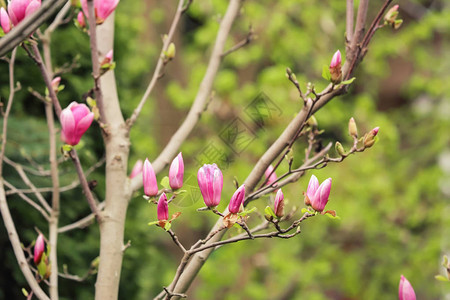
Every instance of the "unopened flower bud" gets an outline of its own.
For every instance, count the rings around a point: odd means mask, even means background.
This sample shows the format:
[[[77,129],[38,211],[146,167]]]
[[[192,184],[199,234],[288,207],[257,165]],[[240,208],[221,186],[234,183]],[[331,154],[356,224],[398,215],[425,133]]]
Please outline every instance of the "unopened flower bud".
[[[223,176],[221,171],[216,164],[210,165],[206,164],[199,169],[197,178],[199,187],[206,206],[211,207],[216,207],[220,202],[221,198],[221,194],[223,186]]]
[[[51,85],[52,87],[54,92],[56,93],[58,92],[58,88],[61,80],[61,77],[56,77],[52,80]]]
[[[33,259],[35,264],[38,265],[40,262],[43,254],[45,250],[45,243],[44,236],[41,234],[40,233],[38,237],[36,240],[34,247],[34,257]]]
[[[270,186],[271,185],[277,180],[277,176],[272,165],[269,165],[265,172],[265,177],[267,181],[266,185]]]
[[[172,190],[176,190],[182,187],[183,185],[184,168],[184,164],[182,156],[182,155],[181,151],[175,158],[172,162],[171,166],[169,170],[169,183]]]
[[[342,156],[346,156],[345,150],[344,149],[342,145],[338,140],[335,144],[335,149],[338,154]]]
[[[238,188],[232,197],[229,204],[228,209],[230,212],[231,213],[235,214],[239,212],[241,209],[241,205],[242,207],[245,197],[245,184],[244,184]]]
[[[275,197],[274,206],[274,211],[275,215],[279,218],[283,217],[284,213],[284,195],[281,189],[279,189]]]
[[[80,11],[77,16],[77,20],[78,24],[80,27],[81,28],[85,28],[86,26],[85,18],[83,13],[84,12]]]
[[[131,179],[135,177],[141,173],[143,169],[143,163],[141,159],[137,160],[129,176],[130,180]]]
[[[384,19],[387,23],[391,24],[395,22],[396,18],[397,17],[399,12],[398,11],[399,5],[394,5],[393,7],[389,9],[387,13],[385,14]]]
[[[9,32],[11,29],[11,21],[8,14],[4,8],[2,6],[0,9],[0,25],[2,28],[5,34]]]
[[[105,56],[104,60],[101,62],[101,66],[107,65],[111,64],[111,63],[113,59],[113,50],[109,50]]]
[[[357,138],[358,134],[357,127],[356,123],[353,117],[351,118],[350,118],[348,126],[349,135],[353,137]]]
[[[330,77],[331,82],[335,84],[339,84],[340,83],[342,79],[342,75],[341,64],[342,63],[341,54],[339,50],[337,50],[335,54],[334,54],[329,67],[330,74],[331,78]]]
[[[174,58],[176,53],[176,49],[174,43],[170,43],[166,52],[166,56],[169,60]]]
[[[399,285],[399,300],[416,300],[416,296],[413,288],[409,281],[402,275],[401,276],[401,277]]]
[[[151,164],[147,158],[144,163],[143,170],[142,169],[143,175],[143,181],[144,191],[145,195],[150,196],[156,196],[158,193],[158,188],[157,183],[156,176]]]
[[[168,219],[168,206],[167,197],[165,193],[162,193],[158,201],[157,208],[157,217],[159,221],[167,221]]]
[[[366,134],[364,137],[363,143],[366,148],[368,148],[372,147],[375,142],[375,137],[378,133],[379,129],[379,127],[376,127]]]
[[[316,117],[315,119],[314,115],[313,115],[308,119],[307,124],[312,127],[318,127],[318,123]]]

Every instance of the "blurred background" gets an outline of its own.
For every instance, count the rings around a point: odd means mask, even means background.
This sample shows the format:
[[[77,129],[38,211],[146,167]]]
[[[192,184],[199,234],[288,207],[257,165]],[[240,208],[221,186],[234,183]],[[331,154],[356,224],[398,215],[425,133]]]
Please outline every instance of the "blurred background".
[[[319,216],[302,223],[302,233],[294,239],[246,241],[220,248],[207,261],[188,293],[190,299],[368,299],[397,299],[400,274],[405,275],[413,285],[418,299],[450,299],[449,283],[437,281],[434,276],[443,272],[442,257],[450,252],[450,139],[450,2],[442,0],[403,0],[398,2],[403,25],[397,32],[388,27],[378,30],[369,47],[369,52],[355,74],[356,80],[346,95],[334,99],[315,115],[324,132],[320,137],[323,145],[339,140],[348,150],[352,142],[347,133],[348,120],[354,116],[361,134],[379,125],[379,141],[370,149],[324,169],[309,172],[297,182],[283,188],[288,209],[304,207],[302,196],[312,173],[321,180],[332,176],[333,184],[328,209],[336,210],[340,220]],[[205,236],[217,218],[212,214],[195,212],[203,203],[197,189],[196,172],[202,164],[216,162],[224,172],[224,187],[220,209],[224,209],[235,189],[232,179],[243,182],[256,162],[302,106],[296,89],[285,77],[286,66],[292,69],[303,89],[311,81],[319,91],[327,83],[321,78],[322,66],[328,65],[337,48],[344,52],[345,1],[293,0],[261,1],[247,0],[227,42],[228,49],[246,37],[251,27],[256,37],[250,44],[225,58],[215,81],[213,97],[196,128],[181,148],[185,163],[186,194],[170,206],[170,213],[183,212],[172,227],[186,246]],[[193,1],[175,37],[176,57],[168,66],[131,134],[132,146],[129,170],[138,159],[155,159],[187,114],[203,77],[218,27],[229,2],[224,0]],[[114,56],[119,93],[125,117],[129,117],[139,101],[152,75],[162,44],[162,35],[167,32],[177,5],[176,1],[123,1],[117,7]],[[150,299],[171,282],[182,254],[164,230],[146,224],[156,219],[156,208],[145,201],[140,190],[130,202],[125,237],[132,245],[125,251],[119,299]],[[16,95],[10,120],[7,156],[17,162],[47,165],[47,133],[43,104],[29,93],[30,88],[44,94],[44,85],[37,68],[19,48],[16,75],[23,88]],[[72,70],[61,75],[65,90],[58,95],[63,107],[74,101],[80,101],[91,87],[88,37],[70,21],[54,33],[52,40],[53,63],[56,68]],[[96,224],[60,235],[58,253],[61,272],[65,264],[69,273],[83,276],[98,253],[99,235]],[[15,259],[3,225],[0,230],[0,299],[22,299],[21,290],[26,284]],[[27,246],[36,236],[34,225],[46,233],[46,225],[38,213],[12,194],[8,199],[22,241]],[[63,193],[60,224],[65,226],[89,214],[89,208],[79,187]],[[79,151],[85,169],[100,160],[104,153],[99,129],[96,124],[84,137]],[[60,279],[60,299],[93,299],[95,275],[80,283]],[[4,104],[9,94],[7,63],[0,63],[0,97]],[[68,185],[76,179],[71,161],[61,161],[61,185]],[[94,191],[99,200],[104,198],[103,165],[87,178],[98,182]],[[294,148],[294,166],[301,166],[306,143],[302,139]],[[7,168],[5,178],[18,187],[26,188],[13,169]],[[254,119],[255,103],[266,105],[263,121]],[[252,203],[261,215],[271,196],[266,196]],[[368,20],[376,15],[383,1],[371,1]],[[32,177],[38,186],[49,186],[49,178]],[[233,141],[228,138],[235,128],[242,132],[241,139]],[[255,213],[249,220],[249,225],[259,224],[261,218]],[[159,180],[168,174],[167,168],[157,176]],[[240,233],[234,227],[226,236]],[[277,173],[288,170],[284,162]]]

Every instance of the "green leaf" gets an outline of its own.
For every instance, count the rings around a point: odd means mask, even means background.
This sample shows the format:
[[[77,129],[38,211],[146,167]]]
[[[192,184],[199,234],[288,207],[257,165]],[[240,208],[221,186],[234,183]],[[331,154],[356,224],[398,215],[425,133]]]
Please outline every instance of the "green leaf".
[[[304,214],[307,212],[308,212],[310,211],[306,208],[302,208],[301,213]]]
[[[153,221],[148,223],[149,226],[154,225],[159,223],[159,221]]]
[[[47,266],[45,262],[46,258],[46,256],[44,252],[41,258],[41,259],[41,260],[37,267],[39,274],[42,278],[44,278],[47,272]]]
[[[165,225],[164,229],[167,231],[169,231],[171,227],[171,223],[169,222],[168,221]]]
[[[343,85],[347,85],[352,83],[356,78],[357,77],[354,77],[345,81],[343,81],[339,84]]]
[[[265,211],[266,214],[275,218],[277,218],[275,214],[270,206],[266,206]]]
[[[338,220],[342,219],[338,216],[334,216],[328,213],[324,214],[330,218],[331,219]]]
[[[448,264],[449,260],[448,262],[448,258],[445,254],[443,257],[444,261],[443,259],[443,264],[442,264],[444,268],[447,268]]]
[[[444,276],[442,275],[436,275],[435,278],[436,279],[440,281],[447,282],[449,282],[450,280]]]
[[[256,206],[255,208],[254,206],[253,208],[249,210],[245,210],[242,212],[238,213],[239,216],[246,216],[248,214],[252,213],[252,212],[257,210]]]
[[[62,146],[62,147],[65,152],[70,152],[72,150],[73,146],[66,144]]]
[[[325,80],[330,81],[331,79],[331,73],[330,75],[329,67],[325,65],[324,64],[322,72],[322,76]]]
[[[169,179],[168,176],[166,176],[163,178],[162,179],[160,183],[164,188],[169,189],[170,189]]]
[[[22,288],[21,292],[22,290],[22,292],[25,297],[28,297],[29,294],[25,288]]]

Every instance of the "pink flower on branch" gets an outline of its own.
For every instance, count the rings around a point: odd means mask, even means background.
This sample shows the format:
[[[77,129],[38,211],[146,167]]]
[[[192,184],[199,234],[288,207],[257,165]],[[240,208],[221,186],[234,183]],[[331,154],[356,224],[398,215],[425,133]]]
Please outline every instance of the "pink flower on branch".
[[[110,14],[114,11],[117,6],[119,2],[119,0],[93,0],[94,2],[94,7],[96,19],[96,23],[99,25],[103,23]],[[83,11],[87,18],[89,17],[88,10],[87,0],[81,0],[81,3]]]
[[[159,221],[167,221],[168,219],[168,204],[167,197],[165,193],[162,193],[158,201],[157,206],[157,217]]]
[[[169,170],[169,183],[172,190],[176,190],[182,187],[183,185],[184,168],[184,164],[183,159],[181,151],[175,158],[172,162],[172,163]]]
[[[63,141],[67,144],[74,146],[78,144],[80,140],[83,135],[91,125],[94,118],[94,115],[85,104],[80,104],[76,102],[72,102],[70,105],[61,112],[60,119],[62,127],[61,136]]]
[[[158,189],[156,177],[154,170],[151,164],[147,158],[144,163],[142,173],[143,171],[143,181],[144,191],[145,195],[150,196],[156,196],[158,193]]]
[[[141,173],[143,169],[143,161],[141,160],[137,160],[129,176],[130,180],[131,179],[135,177]]]
[[[315,175],[312,175],[308,186],[305,198],[305,204],[311,205],[313,209],[319,212],[322,212],[327,204],[331,188],[332,179],[330,178],[326,179],[323,183],[319,185],[319,181]]]
[[[220,202],[221,198],[221,194],[223,186],[223,176],[221,171],[216,164],[206,164],[199,169],[197,177],[200,190],[202,194],[203,199],[207,207],[216,207]]]
[[[236,214],[240,211],[244,201],[245,197],[245,184],[244,184],[238,188],[232,197],[229,204],[228,209],[230,212],[231,213]]]
[[[275,215],[279,218],[283,217],[284,213],[284,195],[281,189],[279,189],[275,197],[274,206],[274,211]]]
[[[342,61],[341,54],[339,50],[337,50],[333,56],[329,67],[330,74],[331,80],[332,83],[337,84],[341,82],[342,78],[342,74],[341,65]]]
[[[33,259],[35,264],[38,265],[40,262],[43,254],[45,250],[45,243],[44,236],[41,234],[40,233],[38,237],[36,240],[34,247],[34,257]]]
[[[402,275],[401,276],[401,277],[399,285],[399,300],[416,300],[416,296],[413,288],[409,281]]]
[[[13,0],[9,2],[8,9],[8,13],[12,23],[15,26],[28,16],[30,15],[39,9],[41,5],[41,1],[39,0]]]
[[[265,173],[265,177],[267,181],[267,183],[265,183],[269,186],[277,180],[277,176],[272,165],[271,165],[266,169]]]
[[[11,22],[9,17],[6,11],[2,6],[0,9],[0,24],[4,32],[4,33],[8,33],[11,29]]]

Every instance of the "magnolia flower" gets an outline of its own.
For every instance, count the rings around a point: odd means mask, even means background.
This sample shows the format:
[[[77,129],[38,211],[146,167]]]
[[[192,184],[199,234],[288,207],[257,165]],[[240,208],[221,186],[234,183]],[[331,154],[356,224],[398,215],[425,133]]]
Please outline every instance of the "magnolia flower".
[[[74,146],[78,144],[81,138],[86,131],[90,126],[94,118],[94,115],[85,104],[80,104],[76,102],[72,102],[70,105],[61,112],[60,119],[62,127],[61,136],[63,141],[67,144]]]
[[[31,14],[39,9],[41,5],[41,0],[11,0],[8,5],[8,13],[11,20],[14,26],[21,22],[24,19]]]
[[[280,218],[283,217],[284,213],[284,195],[281,189],[279,189],[275,197],[274,206],[274,212],[276,216]]]
[[[235,214],[239,212],[241,209],[241,205],[242,207],[245,197],[245,184],[244,184],[238,188],[232,197],[229,204],[228,209],[231,213]]]
[[[150,196],[156,196],[158,193],[158,188],[157,183],[156,176],[151,164],[147,158],[144,163],[142,172],[143,174],[143,181],[144,191],[145,195]]]
[[[221,194],[223,186],[223,176],[221,171],[216,164],[206,164],[199,169],[197,177],[199,187],[203,197],[206,206],[211,207],[216,207],[220,202],[221,198]]]
[[[110,14],[114,11],[117,6],[119,2],[119,0],[94,0],[94,9],[96,17],[96,23],[99,25],[103,23]],[[81,0],[81,4],[83,11],[87,18],[88,17],[89,17],[88,9],[87,0]]]
[[[142,160],[137,160],[129,176],[130,180],[131,179],[135,177],[141,173],[143,168],[143,164]]]
[[[274,168],[271,164],[266,170],[265,173],[265,177],[267,181],[267,185],[271,186],[270,185],[277,180],[277,176],[275,172],[274,173]]]
[[[80,11],[77,16],[77,21],[79,25],[81,28],[85,28],[86,26],[85,18],[83,13],[84,12]]]
[[[182,187],[183,185],[184,168],[184,164],[182,156],[182,155],[181,151],[175,158],[172,162],[172,163],[169,170],[169,183],[172,190],[176,190]]]
[[[331,80],[334,84],[337,84],[341,82],[342,78],[341,61],[342,63],[341,54],[339,50],[337,50],[333,56],[329,67],[330,72]]]
[[[401,276],[401,277],[399,285],[399,300],[416,300],[416,296],[413,288],[409,281],[402,275]]]
[[[36,240],[34,247],[34,262],[37,266],[40,263],[42,256],[45,250],[45,243],[44,236],[41,234],[40,233],[38,237]]]
[[[0,9],[0,25],[2,28],[4,32],[4,33],[8,33],[11,29],[11,21],[6,11],[2,6]]]
[[[159,221],[167,221],[168,219],[168,206],[167,197],[165,193],[162,193],[158,201],[157,208],[157,217]]]
[[[322,212],[327,204],[331,188],[332,179],[330,178],[326,179],[319,187],[319,182],[316,176],[312,175],[308,186],[305,199],[305,203],[312,206],[313,209],[319,212]]]

